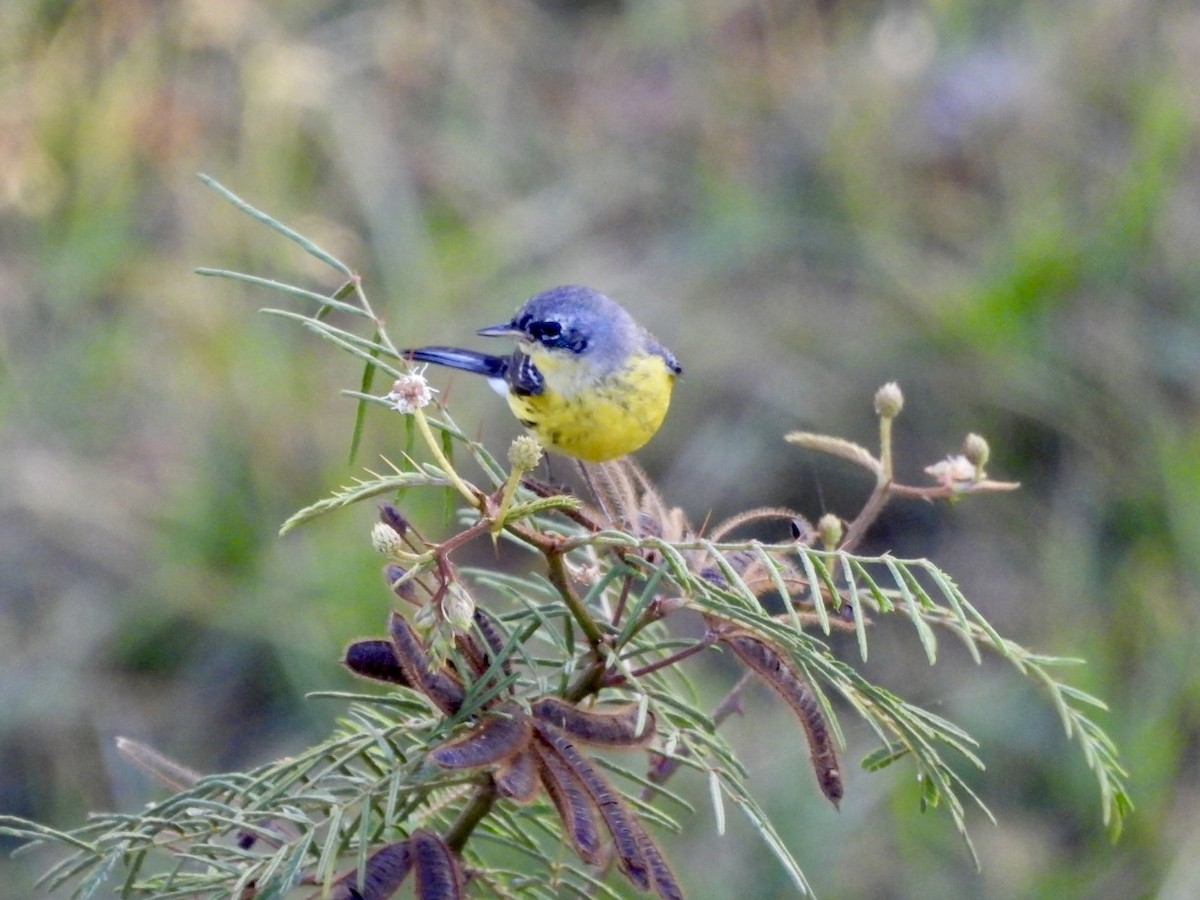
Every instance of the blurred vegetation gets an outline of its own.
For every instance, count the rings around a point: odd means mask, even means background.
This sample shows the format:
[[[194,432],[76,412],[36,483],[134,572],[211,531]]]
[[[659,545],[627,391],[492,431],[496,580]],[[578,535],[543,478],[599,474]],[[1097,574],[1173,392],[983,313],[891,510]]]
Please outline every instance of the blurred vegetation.
[[[387,602],[362,509],[277,540],[276,528],[291,512],[352,477],[346,461],[355,408],[336,391],[358,384],[354,364],[253,311],[274,299],[189,274],[199,264],[243,269],[333,288],[326,270],[214,198],[193,176],[203,169],[356,265],[399,342],[456,343],[551,283],[587,282],[625,303],[680,356],[687,372],[664,430],[639,457],[695,521],[769,501],[812,513],[854,509],[871,487],[847,467],[818,465],[782,442],[783,431],[807,427],[869,441],[873,389],[896,378],[909,400],[896,435],[901,478],[953,450],[968,429],[991,439],[993,475],[1025,483],[1020,493],[954,507],[898,506],[873,534],[878,546],[939,561],[993,621],[1034,649],[1089,659],[1075,681],[1111,703],[1107,724],[1129,765],[1136,811],[1118,845],[1107,842],[1091,780],[1049,709],[1004,666],[948,660],[931,671],[910,633],[873,645],[870,674],[956,720],[981,740],[988,769],[972,783],[999,819],[972,827],[985,868],[977,875],[944,818],[917,813],[915,786],[893,775],[856,773],[853,730],[842,813],[823,811],[794,759],[746,736],[779,726],[772,703],[748,703],[740,749],[776,807],[768,809],[823,897],[1188,897],[1200,892],[1200,678],[1193,674],[1200,612],[1200,98],[1200,14],[1190,2],[774,2],[244,3],[239,0],[125,0],[100,4],[19,0],[0,5],[0,785],[0,810],[69,826],[91,809],[134,809],[159,791],[113,754],[114,735],[137,737],[204,771],[251,765],[298,749],[328,730],[336,709],[303,693],[347,685],[334,660],[348,639],[378,631]],[[720,838],[701,820],[666,847],[692,897],[726,896],[755,872],[757,896],[787,896],[788,882],[745,827]],[[517,426],[481,385],[450,379],[457,419],[502,449]],[[360,460],[367,465],[401,441],[393,417],[369,419]],[[42,859],[1,860],[0,895],[24,897]]]

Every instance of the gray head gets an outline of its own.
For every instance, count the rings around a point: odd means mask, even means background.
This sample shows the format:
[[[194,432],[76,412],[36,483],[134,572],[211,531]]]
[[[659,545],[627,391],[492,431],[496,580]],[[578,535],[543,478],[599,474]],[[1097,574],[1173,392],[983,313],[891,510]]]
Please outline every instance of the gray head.
[[[547,348],[588,356],[591,363],[601,371],[610,371],[620,365],[632,352],[647,351],[660,354],[675,371],[679,368],[673,356],[643,328],[616,302],[595,290],[581,285],[566,285],[553,288],[534,296],[518,309],[510,323],[480,330],[479,334],[487,336],[513,336],[520,340],[539,343]]]

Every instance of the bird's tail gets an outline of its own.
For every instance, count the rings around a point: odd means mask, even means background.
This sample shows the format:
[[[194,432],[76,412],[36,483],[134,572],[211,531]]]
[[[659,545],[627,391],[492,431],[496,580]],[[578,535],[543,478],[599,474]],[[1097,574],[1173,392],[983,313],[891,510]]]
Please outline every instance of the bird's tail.
[[[404,358],[444,366],[482,375],[489,378],[503,378],[508,368],[508,358],[460,348],[434,346],[404,350],[400,353]]]

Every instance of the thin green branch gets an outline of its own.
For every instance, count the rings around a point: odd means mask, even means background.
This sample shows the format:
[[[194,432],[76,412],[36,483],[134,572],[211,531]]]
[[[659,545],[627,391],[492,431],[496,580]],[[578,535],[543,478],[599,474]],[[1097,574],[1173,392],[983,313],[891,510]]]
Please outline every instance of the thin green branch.
[[[203,173],[197,173],[200,180],[219,193],[228,201],[243,212],[299,245],[311,255],[341,272],[349,278],[356,278],[355,274],[350,268],[306,237],[253,206],[225,187],[213,178]]]

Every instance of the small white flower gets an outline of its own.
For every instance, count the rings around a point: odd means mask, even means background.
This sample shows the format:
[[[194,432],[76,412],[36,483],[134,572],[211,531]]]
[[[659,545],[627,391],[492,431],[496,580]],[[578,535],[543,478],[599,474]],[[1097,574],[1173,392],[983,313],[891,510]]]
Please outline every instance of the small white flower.
[[[398,412],[408,414],[431,403],[435,392],[429,385],[424,377],[425,365],[395,380],[391,390],[382,398]]]
[[[925,468],[925,472],[930,475],[942,486],[956,490],[960,490],[978,481],[978,475],[976,466],[962,454],[949,456],[935,464]]]

